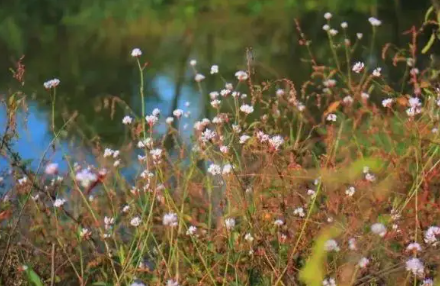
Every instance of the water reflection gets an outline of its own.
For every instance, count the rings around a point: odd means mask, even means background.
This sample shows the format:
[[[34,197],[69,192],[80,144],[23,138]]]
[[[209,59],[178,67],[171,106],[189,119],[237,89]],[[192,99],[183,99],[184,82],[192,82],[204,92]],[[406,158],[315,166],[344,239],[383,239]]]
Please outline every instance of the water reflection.
[[[88,149],[73,138],[68,138],[57,140],[55,149],[50,147],[54,144],[54,137],[51,129],[50,122],[51,115],[49,110],[45,110],[34,100],[28,100],[28,112],[20,110],[17,115],[19,119],[17,126],[17,133],[21,135],[13,147],[14,151],[19,153],[23,160],[29,160],[31,169],[37,169],[42,158],[49,161],[58,163],[60,167],[60,172],[68,171],[68,166],[64,159],[64,155],[78,154],[86,161],[91,164],[95,162],[94,158]],[[171,104],[174,98],[174,80],[165,75],[161,75],[156,77],[152,84],[154,88],[158,91],[158,97],[146,97],[146,113],[150,115],[154,108],[159,108],[162,113],[160,120],[155,127],[155,136],[162,136],[167,130],[168,126],[165,122],[166,117],[172,113]],[[200,117],[201,113],[201,109],[198,91],[189,86],[183,86],[181,94],[176,107],[190,113],[189,117],[182,117],[179,121],[178,127],[185,141],[189,143],[193,125],[196,119]],[[0,126],[6,126],[7,122],[7,114],[5,106],[0,106]],[[123,112],[118,112],[118,116],[113,120],[107,123],[121,127],[116,129],[124,128],[121,121]],[[0,162],[0,168],[7,167],[7,163],[4,160]],[[136,91],[132,96],[135,102],[139,96]],[[136,166],[132,164],[131,169],[135,170]],[[62,90],[62,85],[58,88]],[[109,143],[108,147],[113,147]]]

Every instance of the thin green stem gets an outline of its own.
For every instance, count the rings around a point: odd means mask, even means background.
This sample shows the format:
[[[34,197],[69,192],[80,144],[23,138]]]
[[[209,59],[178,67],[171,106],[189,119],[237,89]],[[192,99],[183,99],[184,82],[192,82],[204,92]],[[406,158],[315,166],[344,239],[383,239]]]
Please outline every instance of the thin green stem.
[[[145,139],[146,137],[145,118],[145,108],[144,89],[144,80],[143,69],[139,60],[139,58],[136,58],[138,66],[140,79],[139,94],[140,92],[141,102],[142,118],[141,118],[143,134],[143,138]]]

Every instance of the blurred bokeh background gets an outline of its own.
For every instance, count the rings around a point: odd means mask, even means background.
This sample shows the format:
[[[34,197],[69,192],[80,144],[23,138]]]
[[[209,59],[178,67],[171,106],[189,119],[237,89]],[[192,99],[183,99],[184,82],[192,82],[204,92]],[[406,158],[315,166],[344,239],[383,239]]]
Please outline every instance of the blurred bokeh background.
[[[191,102],[192,119],[185,119],[188,129],[192,130],[192,121],[206,114],[206,108],[200,104],[200,94],[193,80],[193,74],[188,63],[192,59],[198,60],[197,69],[208,77],[202,84],[206,94],[223,86],[221,79],[208,76],[211,65],[218,64],[222,77],[232,81],[237,70],[246,68],[245,47],[253,47],[259,80],[287,77],[298,85],[310,76],[311,65],[304,61],[307,51],[297,43],[299,39],[294,20],[298,19],[303,31],[312,42],[312,47],[318,59],[327,62],[330,54],[327,38],[321,27],[326,23],[322,15],[328,11],[333,14],[332,25],[339,29],[342,21],[348,22],[348,36],[353,42],[358,32],[364,33],[359,56],[370,62],[379,62],[381,46],[388,42],[407,47],[410,37],[402,34],[413,25],[420,25],[428,8],[432,3],[428,0],[285,0],[150,0],[16,0],[0,2],[0,93],[5,94],[20,87],[29,97],[28,127],[16,148],[27,158],[39,155],[47,146],[52,138],[50,127],[50,97],[42,83],[52,78],[59,78],[61,83],[57,91],[56,116],[57,125],[61,126],[69,116],[77,112],[76,129],[70,129],[69,135],[63,140],[89,140],[98,138],[102,145],[110,146],[120,143],[125,129],[120,120],[126,112],[119,106],[112,112],[110,96],[118,97],[140,112],[140,100],[138,94],[138,73],[134,59],[129,55],[133,47],[140,47],[143,52],[142,60],[150,63],[145,74],[147,90],[147,112],[158,106],[166,117],[174,108],[183,107],[186,101]],[[368,21],[370,15],[382,20],[374,54],[368,54],[368,49],[371,26]],[[23,54],[26,67],[25,84],[22,88],[13,78],[10,70]],[[0,108],[0,125],[5,123],[5,110]]]

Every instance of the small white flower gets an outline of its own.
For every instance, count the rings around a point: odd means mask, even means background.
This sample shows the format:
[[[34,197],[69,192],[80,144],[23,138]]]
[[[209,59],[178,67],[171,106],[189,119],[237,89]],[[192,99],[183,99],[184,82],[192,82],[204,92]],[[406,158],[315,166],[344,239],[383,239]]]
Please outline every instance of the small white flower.
[[[419,69],[415,68],[413,68],[410,70],[410,74],[414,76],[418,75],[419,73]]]
[[[223,175],[226,175],[231,173],[233,168],[233,166],[229,164],[225,164],[227,165],[224,165],[222,172]]]
[[[109,148],[106,148],[104,152],[103,157],[106,158],[112,156],[113,156],[114,152],[115,151]]]
[[[136,280],[138,281],[134,281],[131,285],[130,283],[130,286],[147,286],[145,284],[140,281]]]
[[[355,238],[350,238],[348,242],[349,244],[349,249],[352,250],[357,250],[356,242]]]
[[[129,211],[130,207],[129,205],[125,205],[122,209],[123,214],[124,213],[127,213]]]
[[[224,97],[228,96],[231,92],[231,90],[227,89],[223,89],[220,91],[220,95],[223,97]]]
[[[190,226],[187,231],[186,234],[187,235],[191,236],[195,234],[197,230],[197,227],[193,226]]]
[[[142,55],[142,51],[138,48],[134,48],[131,53],[131,56],[134,57],[140,57]]]
[[[277,226],[282,226],[284,224],[283,220],[279,219],[278,219],[274,221],[274,225]]]
[[[252,243],[254,239],[254,237],[250,234],[252,233],[247,233],[244,238],[244,239],[250,243]]]
[[[361,268],[366,268],[370,262],[368,258],[364,257],[360,259],[358,263],[358,266]]]
[[[368,93],[364,92],[362,92],[361,95],[362,99],[367,100],[369,99],[370,95]]]
[[[232,97],[237,98],[240,96],[240,92],[234,91],[232,93]]]
[[[79,181],[82,187],[84,188],[88,188],[90,185],[91,184],[97,180],[97,175],[91,172],[90,170],[86,169],[82,169],[81,171],[77,173],[75,177],[77,181]]]
[[[212,92],[211,91],[209,95],[212,101],[213,100],[215,99],[220,95],[219,92],[215,91]]]
[[[172,212],[165,214],[163,217],[163,225],[166,226],[174,227],[178,225],[178,221],[177,214]]]
[[[410,106],[410,107],[415,108],[420,107],[421,105],[420,99],[417,97],[411,97],[408,102]]]
[[[330,26],[328,24],[324,24],[326,25],[323,25],[322,29],[325,31],[329,31],[330,30]]]
[[[407,109],[406,112],[409,117],[414,117],[416,115],[421,113],[422,111],[422,109],[420,108],[415,108],[411,107]]]
[[[53,175],[57,174],[58,170],[58,164],[56,163],[48,163],[50,164],[46,165],[45,172],[48,175]]]
[[[338,33],[339,32],[335,29],[331,29],[330,28],[329,33],[331,36],[336,36]]]
[[[114,223],[114,221],[115,221],[113,217],[109,217],[105,216],[104,219],[104,221],[105,229],[109,229]]]
[[[157,149],[154,149],[150,151],[150,155],[151,155],[154,161],[160,161],[160,158],[161,160],[163,150],[159,148],[155,148]]]
[[[213,74],[217,74],[219,71],[218,65],[212,65],[211,68],[210,73]]]
[[[336,286],[336,282],[334,278],[327,278],[329,279],[324,279],[322,283],[323,286]]]
[[[147,115],[145,118],[147,123],[151,126],[153,126],[158,120],[158,118],[156,116],[152,115]]]
[[[277,89],[276,94],[277,97],[281,97],[285,95],[285,93],[284,89]]]
[[[357,33],[356,35],[359,40],[361,40],[363,38],[363,34],[361,33]]]
[[[215,164],[211,164],[208,168],[207,171],[213,175],[220,175],[222,171],[220,166]]]
[[[412,273],[413,275],[418,276],[423,276],[424,274],[424,266],[422,262],[417,258],[412,258],[407,261],[406,262],[406,270]]]
[[[90,230],[86,228],[82,228],[79,234],[81,238],[87,237],[91,235],[91,231]]]
[[[179,109],[177,109],[173,111],[173,115],[177,118],[180,118],[183,114],[183,110]]]
[[[305,213],[303,208],[301,207],[299,207],[295,209],[293,213],[293,214],[298,216],[301,217],[305,217]]]
[[[197,61],[193,59],[194,60],[190,60],[190,64],[191,66],[195,66],[197,63]]]
[[[154,108],[152,112],[152,115],[158,117],[159,116],[161,112],[160,109],[156,108]]]
[[[354,194],[356,190],[355,189],[353,186],[350,186],[345,192],[347,196],[348,196],[352,197]]]
[[[62,206],[66,203],[67,200],[65,199],[61,199],[57,198],[54,202],[54,207],[58,208]]]
[[[174,119],[173,117],[167,117],[166,122],[167,124],[171,125],[173,123]]]
[[[223,119],[221,117],[217,116],[212,119],[212,123],[217,124],[221,124],[223,123]]]
[[[233,87],[232,83],[226,83],[225,86],[226,89],[230,91],[234,90],[233,89]]]
[[[152,138],[149,137],[143,140],[138,142],[137,147],[139,148],[143,148],[147,147],[148,148],[152,148],[154,146],[154,142]]]
[[[327,240],[324,245],[325,250],[331,252],[329,251],[333,251],[337,252],[341,250],[340,249],[337,243],[334,239],[329,239],[331,240]]]
[[[315,179],[313,183],[315,184],[313,185],[318,185],[321,181],[321,177],[319,177]]]
[[[48,81],[44,82],[44,84],[43,84],[46,89],[49,89],[57,87],[60,83],[60,80],[55,78],[56,79],[52,79]]]
[[[211,130],[212,129],[206,129],[201,135],[200,139],[201,141],[206,143],[207,142],[213,139],[217,136],[217,134],[216,132]]]
[[[354,101],[352,97],[349,95],[345,96],[343,99],[343,103],[347,105],[351,105]]]
[[[167,282],[166,286],[179,286],[179,283],[176,281],[172,279],[169,279]]]
[[[394,99],[390,98],[386,98],[388,99],[384,99],[382,102],[383,107],[388,107],[389,109],[394,101]]]
[[[428,278],[428,279],[423,280],[422,284],[420,285],[423,286],[434,286],[434,282],[433,280]]]
[[[232,127],[234,133],[240,133],[241,131],[241,127],[239,125],[233,124]]]
[[[428,228],[428,229],[425,233],[424,239],[425,243],[430,244],[436,244],[438,241],[439,236],[440,238],[440,227],[436,226],[432,226]]]
[[[337,84],[336,80],[332,79],[328,79],[323,82],[324,86],[330,88],[336,86],[336,82]]]
[[[270,139],[269,135],[268,135],[261,131],[260,130],[257,134],[257,136],[258,140],[262,143],[266,142]]]
[[[346,29],[348,27],[348,23],[346,22],[342,22],[341,24],[341,28]]]
[[[241,144],[243,144],[252,137],[249,136],[247,135],[242,135],[241,137],[240,135],[239,142]]]
[[[356,62],[353,66],[352,68],[353,72],[358,73],[362,72],[364,68],[364,63],[362,62]]]
[[[368,19],[371,25],[375,27],[380,26],[382,22],[379,20],[373,17],[371,17]]]
[[[277,135],[269,139],[269,142],[270,146],[276,150],[280,150],[279,149],[284,142],[283,136]]]
[[[229,148],[226,146],[221,146],[220,149],[221,152],[225,154],[227,154],[229,152]]]
[[[211,101],[211,106],[214,108],[219,108],[221,103],[221,101],[217,99],[215,99]]]
[[[327,122],[328,121],[336,122],[337,118],[336,114],[330,113],[332,114],[328,114],[326,120],[327,118]]]
[[[310,197],[314,197],[316,194],[316,192],[314,190],[310,189],[307,191],[307,195],[312,196]]]
[[[386,235],[387,231],[386,227],[381,223],[376,223],[371,226],[371,231],[375,234],[380,236],[383,237]]]
[[[128,125],[132,123],[133,119],[129,116],[125,116],[122,120],[122,122],[124,125]]]
[[[248,79],[248,74],[244,71],[237,71],[235,74],[235,75],[239,81],[244,81]]]
[[[141,218],[137,216],[133,218],[132,218],[130,222],[131,225],[135,227],[138,227],[141,223]]]
[[[375,69],[374,69],[372,73],[373,76],[376,77],[380,77],[381,75],[381,68],[379,67]]]
[[[230,231],[234,229],[235,225],[235,219],[233,218],[227,218],[226,220],[225,218],[225,223],[226,229]]]
[[[406,249],[407,251],[411,251],[418,252],[422,250],[422,249],[419,243],[415,242],[412,242],[414,243],[410,243],[407,247]]]
[[[205,78],[205,76],[201,74],[196,74],[194,79],[196,82],[200,82],[204,80]]]
[[[324,15],[324,17],[326,20],[330,20],[332,18],[332,14],[330,12],[326,12]]]

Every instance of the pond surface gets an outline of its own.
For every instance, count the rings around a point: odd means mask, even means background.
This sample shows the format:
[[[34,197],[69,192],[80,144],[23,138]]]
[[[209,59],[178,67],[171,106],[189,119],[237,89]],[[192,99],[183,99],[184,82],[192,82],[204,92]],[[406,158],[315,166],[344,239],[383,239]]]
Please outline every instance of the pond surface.
[[[32,166],[37,167],[42,154],[47,150],[53,138],[50,128],[51,108],[50,97],[42,84],[48,79],[59,78],[61,83],[57,91],[55,125],[61,126],[74,114],[78,115],[58,147],[59,151],[50,154],[50,160],[61,162],[63,155],[80,150],[86,154],[89,150],[85,142],[96,142],[105,147],[117,146],[125,139],[126,130],[120,120],[130,111],[118,102],[126,102],[136,114],[140,114],[141,106],[138,91],[139,75],[135,60],[130,57],[131,48],[138,47],[143,51],[142,60],[149,63],[145,71],[146,93],[146,111],[150,112],[156,107],[161,108],[164,119],[176,108],[191,111],[191,116],[183,120],[179,127],[192,130],[193,122],[206,114],[205,99],[210,91],[222,89],[225,81],[233,81],[235,71],[246,68],[245,47],[253,47],[257,72],[257,81],[285,77],[292,79],[297,86],[309,77],[310,71],[306,50],[298,44],[298,34],[294,19],[298,19],[303,31],[312,42],[312,47],[318,60],[328,61],[330,53],[326,36],[322,29],[325,22],[323,15],[327,8],[333,12],[332,26],[339,29],[342,21],[348,21],[348,36],[353,42],[358,32],[364,33],[363,46],[357,56],[380,64],[380,47],[388,42],[405,46],[409,39],[403,32],[412,26],[421,24],[431,1],[311,1],[239,1],[227,4],[222,1],[208,1],[204,5],[189,0],[182,4],[171,1],[90,1],[67,1],[61,5],[46,1],[36,1],[49,6],[33,7],[28,1],[10,1],[16,4],[0,3],[1,26],[0,33],[0,88],[2,95],[19,88],[28,95],[28,112],[20,114],[22,121],[19,125],[20,139],[14,147],[24,159],[33,159]],[[379,30],[376,53],[367,54],[371,29],[368,19],[372,14],[384,22]],[[26,67],[25,84],[22,88],[12,77],[9,71],[23,54]],[[203,94],[199,93],[189,62],[192,58],[198,60],[197,69],[208,78],[202,83]],[[218,64],[223,79],[208,75],[212,64]],[[0,128],[6,124],[6,112],[3,106],[0,110]],[[112,98],[119,99],[112,108]],[[343,40],[342,30],[336,39]],[[84,4],[76,7],[76,2]],[[27,115],[27,124],[23,123]]]

